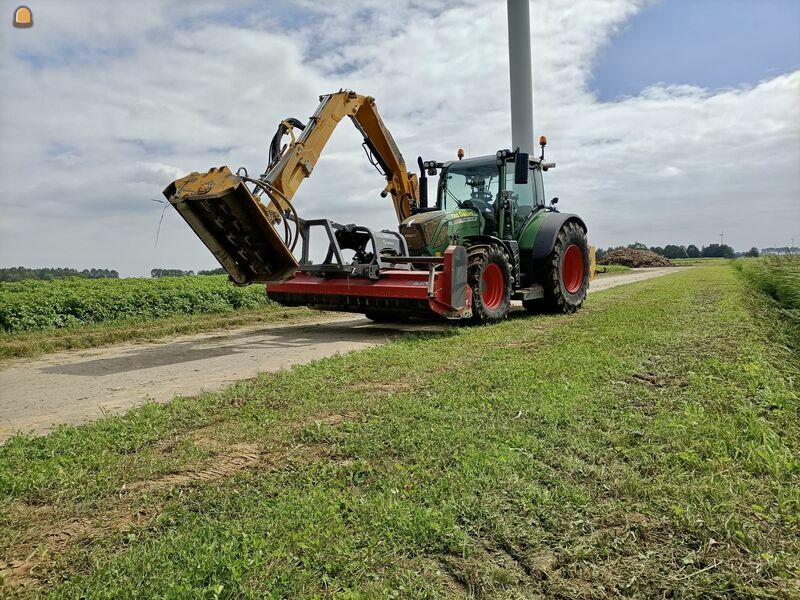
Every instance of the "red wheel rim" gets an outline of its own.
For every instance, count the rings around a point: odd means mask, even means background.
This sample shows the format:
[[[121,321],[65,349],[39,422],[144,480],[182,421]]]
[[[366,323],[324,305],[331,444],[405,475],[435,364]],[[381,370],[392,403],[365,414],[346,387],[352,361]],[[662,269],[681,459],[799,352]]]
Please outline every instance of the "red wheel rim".
[[[563,260],[562,269],[562,279],[564,286],[569,293],[572,294],[578,291],[582,285],[584,272],[584,263],[582,251],[579,246],[575,244],[571,244],[566,250]]]
[[[489,309],[495,309],[500,306],[504,293],[504,280],[501,268],[496,263],[489,263],[484,269],[481,282],[481,295],[484,306]]]

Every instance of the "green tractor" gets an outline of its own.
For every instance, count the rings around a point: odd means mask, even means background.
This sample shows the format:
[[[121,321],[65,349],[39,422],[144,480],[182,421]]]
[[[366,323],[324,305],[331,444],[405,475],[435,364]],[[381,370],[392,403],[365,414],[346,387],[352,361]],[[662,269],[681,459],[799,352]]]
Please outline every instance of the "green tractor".
[[[421,193],[420,206],[399,225],[411,255],[441,256],[449,245],[460,245],[466,247],[468,260],[468,284],[472,290],[472,320],[479,323],[493,323],[505,318],[513,300],[521,300],[524,307],[531,312],[551,312],[572,313],[580,307],[587,294],[594,254],[587,242],[585,222],[577,215],[557,212],[558,197],[546,204],[542,174],[556,164],[543,161],[546,139],[541,137],[542,156],[538,157],[502,149],[493,156],[462,159],[463,152],[459,150],[459,160],[444,163],[417,159],[421,170],[420,185]],[[427,206],[427,176],[439,175],[435,206]],[[389,315],[366,312],[367,316],[379,320]]]
[[[589,283],[593,254],[586,240],[586,225],[577,215],[558,213],[555,199],[548,205],[545,201],[542,173],[556,165],[544,161],[545,138],[541,138],[542,153],[538,158],[519,151],[500,150],[493,156],[457,160],[445,163],[418,159],[420,178],[407,170],[404,159],[377,112],[373,98],[346,90],[322,96],[318,109],[307,124],[292,118],[282,121],[270,145],[268,169],[258,178],[249,177],[243,168],[234,174],[226,167],[213,168],[204,173],[194,172],[170,184],[163,192],[238,285],[266,283],[268,298],[285,305],[360,313],[377,322],[436,315],[451,320],[471,319],[475,323],[492,323],[505,319],[515,298],[531,311],[573,312],[582,305]],[[391,196],[400,230],[375,230],[355,224],[340,224],[324,218],[307,220],[299,216],[292,200],[301,182],[310,175],[335,126],[348,115],[363,135],[368,158],[387,181],[382,196]],[[428,177],[439,174],[436,205],[427,203]],[[327,248],[312,248],[312,232],[323,233]],[[286,134],[292,138],[287,146],[281,142]]]

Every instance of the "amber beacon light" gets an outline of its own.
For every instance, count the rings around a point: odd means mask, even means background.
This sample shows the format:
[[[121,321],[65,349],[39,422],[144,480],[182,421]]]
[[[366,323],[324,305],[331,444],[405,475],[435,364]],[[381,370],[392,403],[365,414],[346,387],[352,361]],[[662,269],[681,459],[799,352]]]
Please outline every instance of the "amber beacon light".
[[[31,10],[26,6],[20,6],[15,9],[13,24],[15,28],[30,28],[33,24],[33,19]]]

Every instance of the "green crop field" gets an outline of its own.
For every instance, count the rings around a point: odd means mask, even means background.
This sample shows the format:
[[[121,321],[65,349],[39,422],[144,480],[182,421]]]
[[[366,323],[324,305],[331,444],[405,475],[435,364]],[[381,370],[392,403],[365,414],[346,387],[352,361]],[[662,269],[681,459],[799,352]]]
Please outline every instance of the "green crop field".
[[[266,299],[263,286],[236,287],[228,283],[226,276],[197,276],[193,277],[168,277],[153,279],[105,279],[95,280],[71,278],[48,281],[29,280],[11,283],[0,283],[0,328],[6,332],[17,332],[80,326],[125,320],[149,320],[177,315],[213,313],[264,306],[272,303]]]
[[[30,356],[60,349],[83,348],[130,340],[150,340],[168,335],[310,316],[315,313],[306,309],[286,309],[267,299],[262,285],[237,287],[229,283],[226,276],[210,276],[114,279],[87,279],[71,278],[48,281],[28,280],[17,282],[0,282],[0,358]]]
[[[576,315],[518,317],[493,327],[455,327],[443,334],[420,334],[368,350],[340,355],[238,384],[222,392],[154,404],[80,427],[62,427],[42,439],[17,435],[0,448],[0,567],[6,596],[68,598],[535,598],[703,598],[800,597],[800,350],[788,333],[784,311],[743,268],[712,264],[593,294]],[[771,267],[770,279],[784,279],[784,270]]]

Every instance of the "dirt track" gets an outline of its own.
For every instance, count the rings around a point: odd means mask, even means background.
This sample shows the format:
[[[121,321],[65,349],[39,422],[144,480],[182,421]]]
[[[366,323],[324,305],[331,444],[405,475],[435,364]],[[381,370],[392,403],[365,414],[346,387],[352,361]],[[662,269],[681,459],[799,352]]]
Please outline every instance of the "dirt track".
[[[84,351],[63,352],[34,359],[22,359],[5,364],[0,372],[0,443],[17,431],[30,431],[43,435],[61,423],[78,424],[96,419],[106,414],[120,413],[146,400],[166,402],[176,395],[191,395],[221,388],[235,381],[255,376],[259,372],[274,371],[334,354],[374,346],[406,332],[437,331],[447,328],[446,324],[426,323],[380,325],[372,323],[359,315],[341,315],[295,325],[260,326],[170,338],[159,343],[124,344]],[[624,274],[596,279],[591,286],[592,292],[663,275],[680,270],[676,268],[638,269]]]

